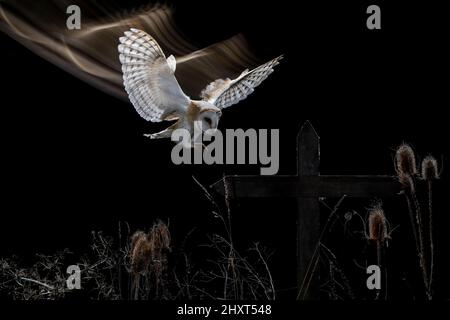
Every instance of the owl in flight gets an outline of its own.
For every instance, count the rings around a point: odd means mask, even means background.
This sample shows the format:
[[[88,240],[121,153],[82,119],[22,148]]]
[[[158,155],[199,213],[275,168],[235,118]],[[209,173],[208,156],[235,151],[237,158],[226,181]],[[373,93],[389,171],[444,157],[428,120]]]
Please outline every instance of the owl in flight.
[[[195,125],[201,124],[201,130],[217,129],[218,124],[223,109],[235,104],[244,99],[273,72],[273,68],[283,58],[280,56],[250,71],[245,69],[236,79],[218,79],[210,83],[200,94],[201,100],[192,100],[183,92],[174,75],[177,63],[175,58],[172,54],[167,58],[158,44],[152,37],[143,31],[132,28],[121,37],[118,49],[123,74],[124,86],[129,98],[139,115],[148,121],[154,122],[169,121],[177,121],[172,125],[158,133],[144,135],[152,139],[163,138],[170,138],[172,133],[176,129],[187,129],[193,135]]]

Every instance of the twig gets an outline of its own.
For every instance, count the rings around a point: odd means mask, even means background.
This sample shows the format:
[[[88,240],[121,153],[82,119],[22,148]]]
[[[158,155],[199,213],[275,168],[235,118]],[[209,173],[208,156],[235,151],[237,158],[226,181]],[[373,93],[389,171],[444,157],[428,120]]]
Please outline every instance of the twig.
[[[347,195],[343,195],[336,204],[333,210],[330,214],[323,229],[322,230],[319,239],[307,268],[306,273],[301,285],[299,292],[297,296],[297,300],[302,299],[306,296],[311,281],[318,263],[318,254],[321,242],[334,217],[346,196]]]
[[[23,277],[18,277],[22,280],[34,283],[45,287],[51,290],[52,290],[56,289],[54,287],[42,282],[29,278]]]
[[[258,243],[256,243],[255,246],[255,248],[266,269],[270,282],[272,294],[272,300],[275,300],[275,288],[272,276],[268,266],[258,247]]]

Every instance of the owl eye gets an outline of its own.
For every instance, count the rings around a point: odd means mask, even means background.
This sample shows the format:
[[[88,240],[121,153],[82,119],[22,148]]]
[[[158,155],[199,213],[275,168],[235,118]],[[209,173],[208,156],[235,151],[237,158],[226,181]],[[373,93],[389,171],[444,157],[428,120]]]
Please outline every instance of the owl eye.
[[[212,120],[210,118],[206,117],[204,119],[207,123],[210,127],[212,124]]]

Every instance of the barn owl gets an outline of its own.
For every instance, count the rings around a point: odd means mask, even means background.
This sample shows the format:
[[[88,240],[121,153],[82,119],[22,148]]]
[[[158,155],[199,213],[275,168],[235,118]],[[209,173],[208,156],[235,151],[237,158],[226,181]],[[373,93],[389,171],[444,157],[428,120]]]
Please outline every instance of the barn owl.
[[[210,83],[200,94],[201,100],[193,100],[183,92],[174,75],[177,63],[175,58],[172,54],[167,58],[155,39],[145,32],[137,29],[132,28],[119,39],[120,43],[118,47],[119,57],[122,67],[124,86],[130,100],[139,115],[146,120],[152,122],[171,121],[177,121],[161,132],[144,135],[152,139],[169,138],[175,129],[187,129],[193,136],[194,126],[200,126],[202,131],[217,129],[223,109],[235,104],[244,99],[273,72],[273,68],[283,58],[280,56],[250,71],[248,69],[244,71],[235,79],[218,79]]]

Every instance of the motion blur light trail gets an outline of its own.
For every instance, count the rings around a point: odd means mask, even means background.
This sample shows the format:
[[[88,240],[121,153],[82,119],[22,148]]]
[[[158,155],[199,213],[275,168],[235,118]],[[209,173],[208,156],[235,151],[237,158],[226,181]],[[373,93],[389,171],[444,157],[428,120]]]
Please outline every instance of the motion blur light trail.
[[[116,47],[124,31],[133,27],[144,30],[155,38],[167,56],[173,54],[177,61],[176,76],[185,92],[195,99],[207,84],[216,79],[221,78],[235,77],[244,69],[256,66],[260,61],[252,54],[244,37],[240,34],[205,48],[197,48],[188,41],[176,27],[173,17],[173,9],[164,5],[152,5],[126,13],[115,5],[94,3],[90,1],[57,0],[49,1],[5,0],[0,3],[0,29],[35,53],[75,76],[105,92],[123,100],[128,101],[123,85],[121,69]],[[68,30],[66,26],[67,7],[74,4],[81,8],[81,30]]]

